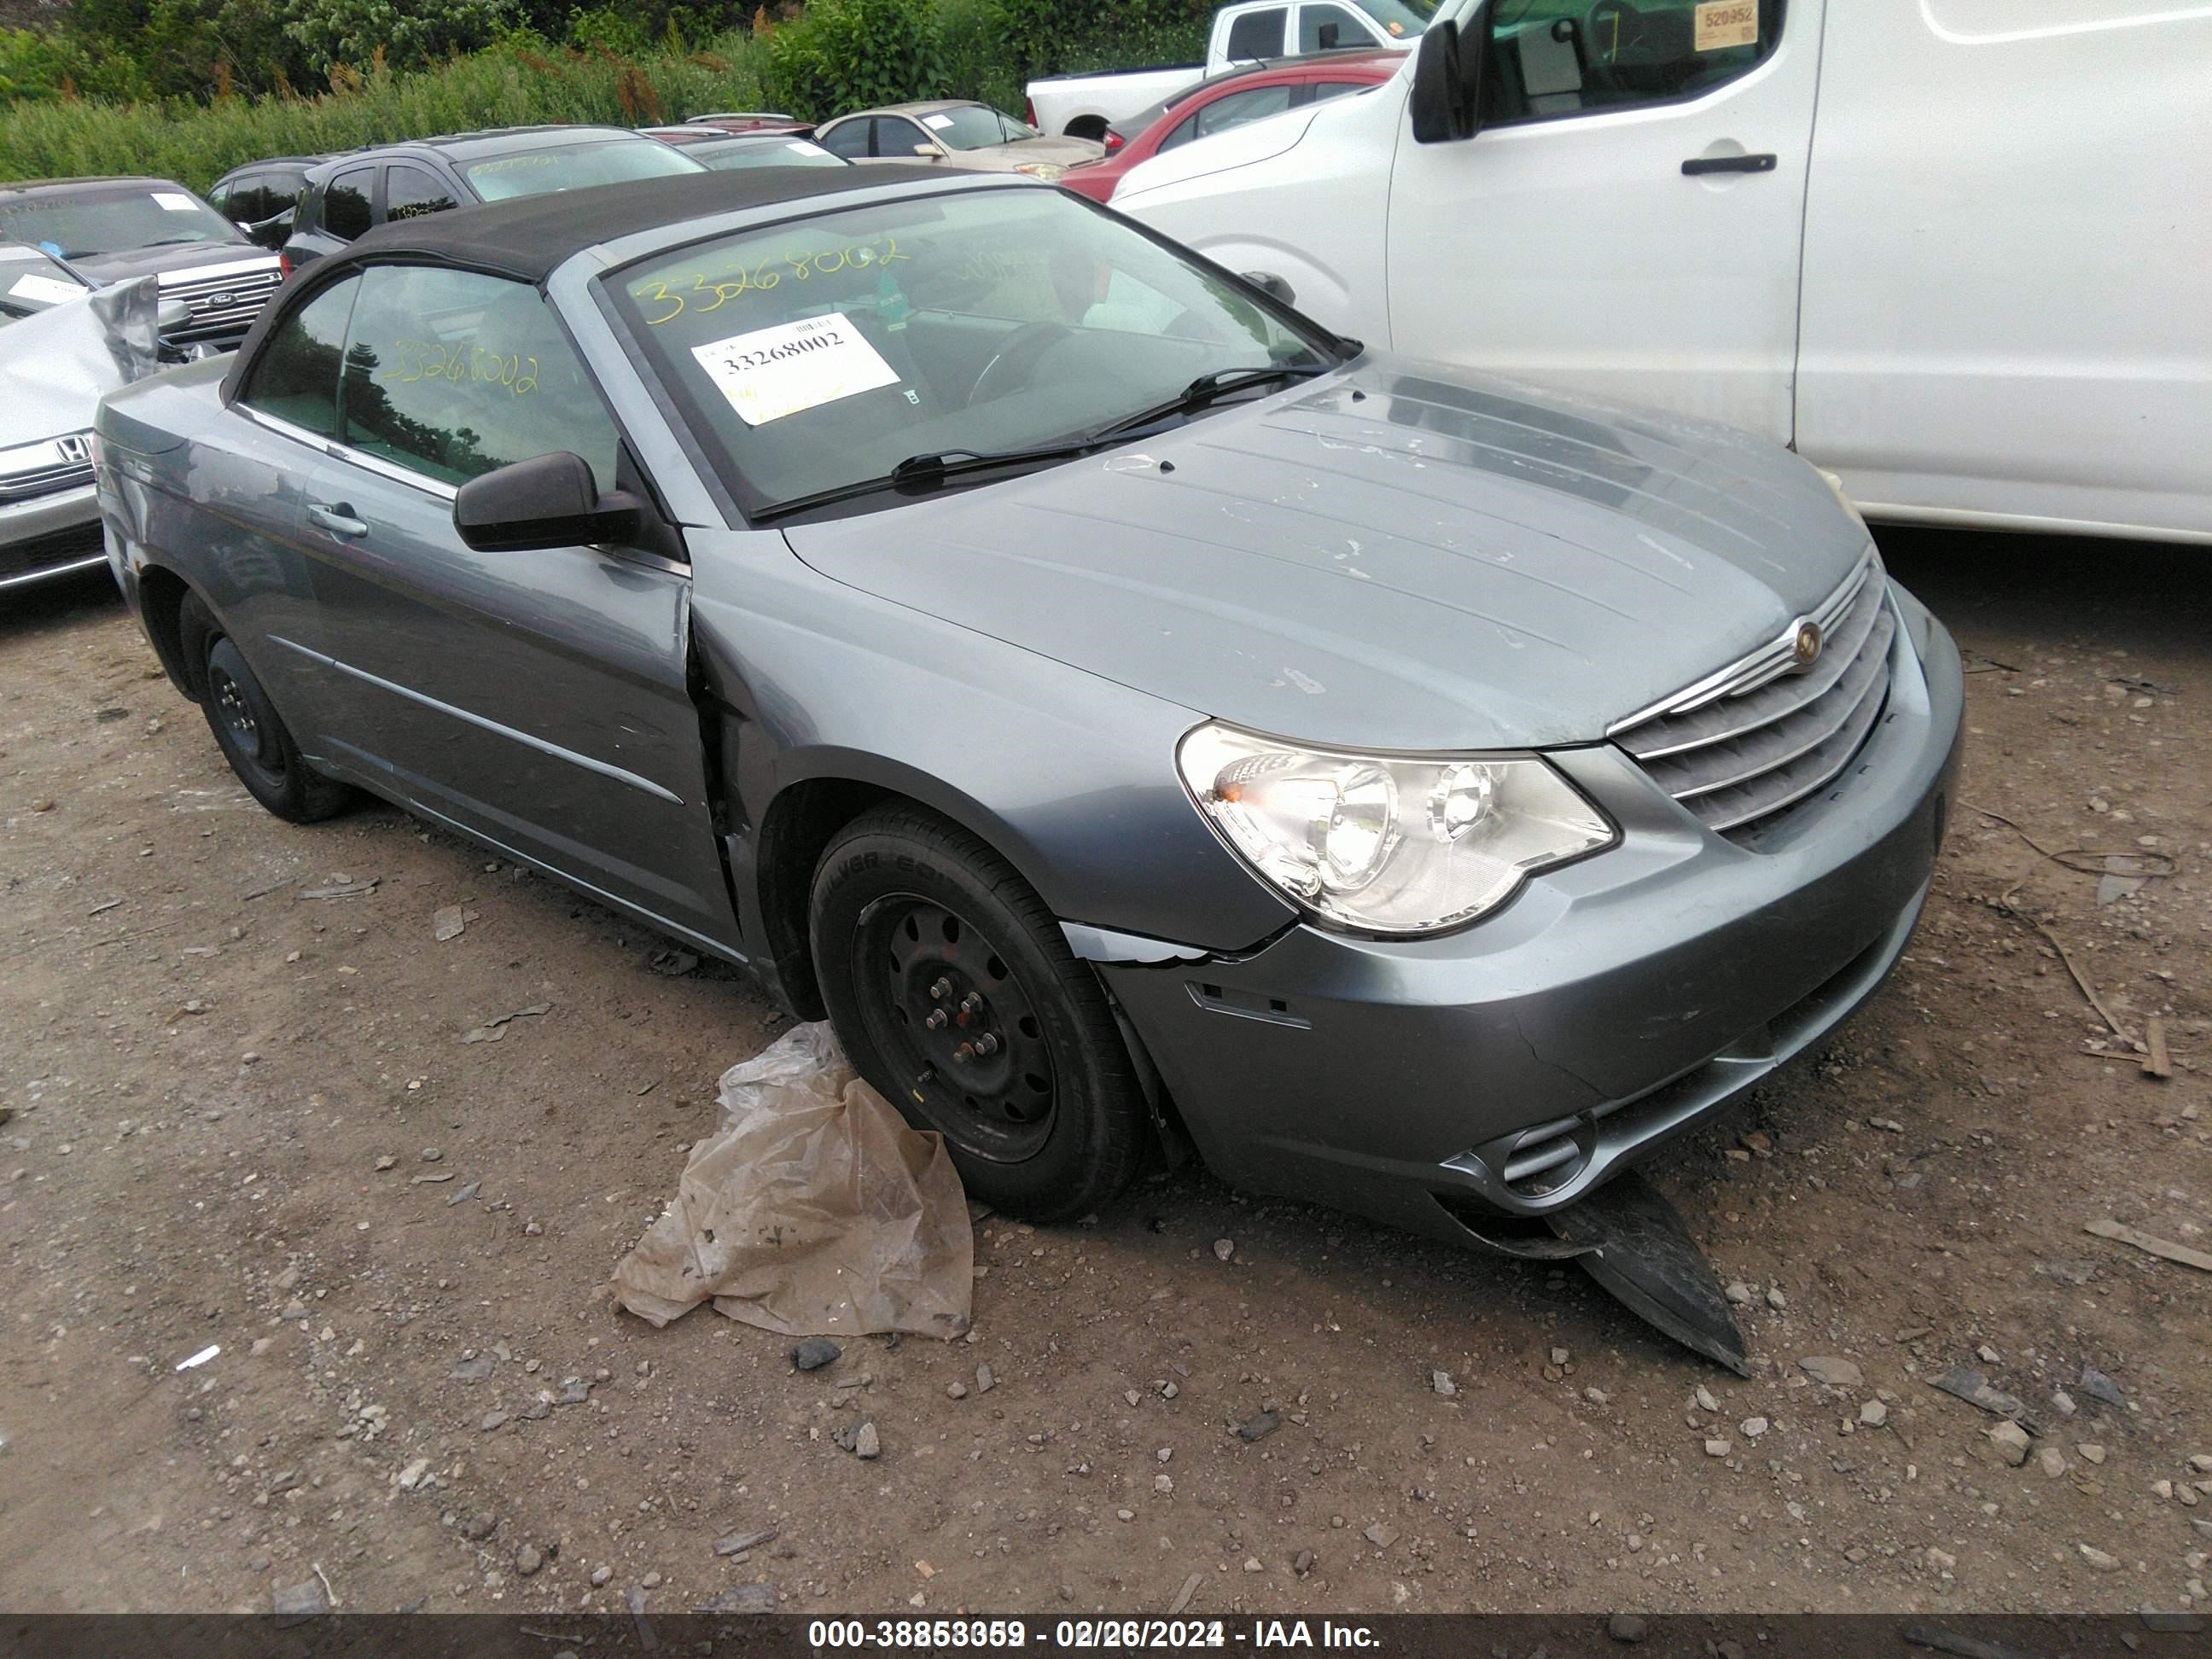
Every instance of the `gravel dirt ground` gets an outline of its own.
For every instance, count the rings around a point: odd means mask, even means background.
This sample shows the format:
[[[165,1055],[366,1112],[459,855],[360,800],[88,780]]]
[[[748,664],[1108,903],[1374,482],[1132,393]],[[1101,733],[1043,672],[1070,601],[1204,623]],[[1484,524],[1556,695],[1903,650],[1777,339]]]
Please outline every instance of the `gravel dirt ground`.
[[[253,807],[102,580],[0,599],[0,1605],[17,1610],[255,1608],[307,1583],[347,1610],[616,1608],[632,1589],[670,1612],[764,1583],[787,1610],[851,1610],[1230,1611],[2119,1609],[2202,1602],[2212,1526],[2212,1274],[2083,1231],[2106,1217],[2183,1245],[2212,1245],[2206,1078],[2212,1070],[2212,568],[2201,550],[1898,532],[1883,537],[1893,566],[1957,631],[1970,667],[1966,788],[1926,918],[1901,970],[1824,1051],[1649,1166],[1741,1294],[1756,1374],[1740,1382],[1656,1337],[1580,1276],[1458,1254],[1323,1211],[1243,1197],[1194,1171],[1148,1180],[1088,1225],[979,1224],[974,1332],[967,1341],[857,1340],[826,1370],[794,1373],[784,1341],[702,1310],[659,1332],[610,1306],[606,1276],[675,1187],[687,1145],[714,1127],[716,1078],[782,1029],[757,988],[714,964],[671,978],[651,933],[382,805],[297,830]],[[1961,1364],[2021,1399],[2039,1431],[2008,1449],[1992,1416],[1929,1384]],[[2133,1047],[2161,1015],[2173,1076],[2146,1077]],[[882,1452],[863,1462],[835,1437],[866,1419]],[[2069,973],[2061,945],[2126,1036],[2116,1036]],[[1280,1428],[1249,1443],[1232,1431],[1267,1409]],[[466,931],[438,941],[433,913],[454,905]]]

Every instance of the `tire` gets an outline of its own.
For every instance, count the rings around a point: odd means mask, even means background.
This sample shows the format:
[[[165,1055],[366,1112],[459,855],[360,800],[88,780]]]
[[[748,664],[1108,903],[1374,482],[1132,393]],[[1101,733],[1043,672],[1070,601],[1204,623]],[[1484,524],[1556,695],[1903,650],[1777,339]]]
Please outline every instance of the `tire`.
[[[1012,1214],[1043,1223],[1080,1218],[1114,1198],[1134,1175],[1145,1145],[1146,1112],[1126,1048],[1102,988],[1071,952],[1050,910],[1012,867],[980,840],[937,815],[911,805],[889,805],[866,813],[834,836],[816,869],[809,917],[813,957],[832,1024],[855,1068],[918,1128],[941,1133],[969,1194]]]
[[[179,635],[187,660],[198,678],[201,705],[213,735],[235,775],[258,803],[278,817],[298,824],[321,821],[343,809],[352,799],[351,788],[315,773],[303,759],[295,741],[239,649],[198,595],[187,594],[179,611]]]

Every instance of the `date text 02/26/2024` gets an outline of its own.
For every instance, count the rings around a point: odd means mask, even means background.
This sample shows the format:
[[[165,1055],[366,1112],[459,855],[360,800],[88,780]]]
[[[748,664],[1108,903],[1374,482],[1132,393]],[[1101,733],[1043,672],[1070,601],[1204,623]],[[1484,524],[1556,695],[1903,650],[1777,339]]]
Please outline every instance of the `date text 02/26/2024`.
[[[810,1621],[806,1632],[809,1647],[819,1650],[843,1649],[915,1650],[1049,1648],[1066,1651],[1230,1648],[1267,1649],[1319,1648],[1376,1650],[1382,1644],[1372,1626],[1353,1622],[1295,1618],[1231,1621],[1216,1619],[1100,1618],[1044,1620],[956,1618],[952,1619],[822,1620]]]

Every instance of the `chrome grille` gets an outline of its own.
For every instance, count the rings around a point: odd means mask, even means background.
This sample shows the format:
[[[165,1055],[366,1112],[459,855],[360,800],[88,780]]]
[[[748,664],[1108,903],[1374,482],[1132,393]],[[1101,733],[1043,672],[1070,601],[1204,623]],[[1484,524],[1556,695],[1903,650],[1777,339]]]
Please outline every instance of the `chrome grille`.
[[[282,283],[282,270],[273,260],[235,263],[209,270],[187,270],[163,276],[159,282],[161,298],[183,300],[192,312],[190,322],[164,337],[180,346],[210,340],[234,341],[241,337]]]
[[[1638,761],[1659,786],[1717,833],[1743,829],[1814,793],[1842,772],[1866,739],[1886,702],[1895,623],[1881,563],[1870,547],[1850,577],[1815,611],[1759,651],[1616,725],[1608,735]],[[1807,622],[1818,628],[1823,646],[1812,665],[1801,669],[1796,652],[1797,638]]]
[[[95,475],[89,459],[80,462],[62,462],[7,473],[0,477],[0,503],[13,503],[91,484]]]

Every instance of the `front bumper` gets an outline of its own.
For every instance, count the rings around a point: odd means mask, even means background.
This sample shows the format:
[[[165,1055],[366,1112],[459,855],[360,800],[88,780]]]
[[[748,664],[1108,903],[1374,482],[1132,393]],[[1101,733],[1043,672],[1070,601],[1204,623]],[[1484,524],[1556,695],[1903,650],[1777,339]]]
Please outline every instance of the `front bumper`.
[[[95,486],[86,484],[0,507],[0,591],[63,576],[106,562]]]
[[[1532,881],[1503,911],[1459,933],[1419,940],[1364,939],[1298,925],[1249,955],[1100,964],[1100,973],[1141,1039],[1208,1164],[1234,1184],[1334,1205],[1445,1237],[1466,1237],[1453,1212],[1535,1217],[1572,1203],[1634,1159],[1736,1097],[1832,1029],[1876,988],[1905,947],[1929,889],[1958,768],[1963,678],[1951,638],[1909,595],[1892,588],[1899,615],[1887,707],[1844,780],[1763,830],[1755,852],[1707,831],[1611,745],[1560,752],[1552,758],[1621,826],[1619,847]]]

